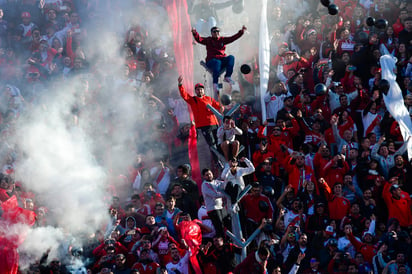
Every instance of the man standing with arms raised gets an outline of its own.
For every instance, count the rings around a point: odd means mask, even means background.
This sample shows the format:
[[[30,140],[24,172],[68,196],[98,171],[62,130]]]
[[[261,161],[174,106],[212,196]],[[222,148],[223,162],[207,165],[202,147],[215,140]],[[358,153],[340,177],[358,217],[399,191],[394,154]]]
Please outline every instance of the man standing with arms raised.
[[[224,81],[233,86],[234,82],[231,78],[233,71],[234,64],[235,60],[233,55],[226,55],[225,51],[227,46],[225,45],[233,42],[241,37],[247,29],[244,25],[240,31],[232,36],[228,37],[224,37],[220,36],[220,29],[217,27],[211,27],[211,36],[207,37],[201,37],[198,33],[195,28],[192,29],[192,33],[194,38],[197,42],[206,46],[207,55],[206,58],[206,65],[208,69],[212,71],[213,77],[213,86],[215,93],[218,93],[218,81],[220,73],[222,69],[226,68],[226,72],[225,76]]]
[[[218,122],[217,118],[211,110],[206,107],[209,105],[218,110],[223,111],[223,107],[217,101],[210,97],[205,95],[204,85],[198,82],[195,86],[195,90],[196,96],[190,96],[185,90],[183,86],[183,76],[179,76],[178,81],[178,85],[181,97],[190,105],[194,117],[196,129],[201,131],[209,147],[213,147],[217,149],[216,145],[217,141],[217,134]]]

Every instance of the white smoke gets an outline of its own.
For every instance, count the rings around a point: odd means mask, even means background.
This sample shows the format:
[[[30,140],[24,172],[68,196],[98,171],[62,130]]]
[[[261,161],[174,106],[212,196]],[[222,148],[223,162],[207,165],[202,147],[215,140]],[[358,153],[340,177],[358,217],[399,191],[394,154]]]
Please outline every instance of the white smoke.
[[[126,145],[135,142],[136,123],[142,118],[145,107],[136,100],[142,97],[142,91],[133,92],[108,88],[121,77],[124,58],[121,54],[127,29],[132,25],[139,25],[149,30],[148,44],[155,40],[161,39],[164,48],[170,48],[171,39],[166,12],[157,9],[142,8],[135,6],[128,6],[119,0],[119,5],[124,5],[121,10],[106,10],[102,7],[91,24],[94,28],[89,29],[87,42],[81,42],[91,69],[97,76],[85,75],[94,89],[99,89],[98,103],[102,117],[80,115],[79,123],[74,122],[73,107],[79,100],[76,90],[85,79],[73,78],[67,82],[54,84],[45,90],[43,104],[31,109],[28,117],[19,123],[15,141],[21,154],[16,165],[16,180],[22,181],[24,187],[36,193],[37,203],[45,206],[49,210],[48,214],[51,218],[51,226],[34,228],[29,231],[24,243],[19,249],[24,253],[29,254],[28,258],[37,258],[48,249],[52,248],[50,256],[59,256],[58,246],[67,246],[66,235],[90,234],[108,223],[107,205],[104,201],[109,172],[113,167],[115,172],[130,165],[134,160],[135,152]],[[247,6],[242,14],[234,14],[230,7],[219,11],[223,23],[221,27],[226,35],[233,35],[245,24],[251,33],[257,32],[259,6],[253,1],[245,1]],[[255,36],[248,34],[236,42],[228,46],[228,52],[238,57],[235,70],[242,64],[246,55],[249,59],[252,51],[242,52],[241,45],[256,45]],[[195,45],[203,51],[194,65],[196,74],[195,81],[200,83],[204,71],[197,62],[205,57],[203,45]],[[103,124],[112,112],[116,116],[113,133],[109,139],[106,135],[107,125]],[[111,159],[97,158],[96,154],[102,155],[111,151]],[[162,88],[176,88],[176,77],[167,83],[171,86]],[[151,137],[139,135],[138,142],[143,143]],[[98,132],[93,135],[89,132]]]

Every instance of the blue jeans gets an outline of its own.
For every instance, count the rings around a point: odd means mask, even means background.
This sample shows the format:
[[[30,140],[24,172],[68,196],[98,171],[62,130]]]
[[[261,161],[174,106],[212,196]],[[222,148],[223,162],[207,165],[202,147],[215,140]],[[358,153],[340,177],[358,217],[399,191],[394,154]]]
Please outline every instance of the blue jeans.
[[[218,83],[218,79],[220,75],[220,72],[224,69],[226,69],[226,72],[225,77],[231,77],[233,70],[235,60],[234,56],[230,55],[227,56],[221,59],[216,59],[216,58],[209,60],[206,64],[209,69],[213,72],[213,83]]]

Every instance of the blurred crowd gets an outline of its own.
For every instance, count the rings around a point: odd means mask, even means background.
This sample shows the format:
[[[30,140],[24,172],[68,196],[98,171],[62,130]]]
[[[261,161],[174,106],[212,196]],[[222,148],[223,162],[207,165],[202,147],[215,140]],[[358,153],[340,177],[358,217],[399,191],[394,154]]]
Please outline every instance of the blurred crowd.
[[[19,179],[20,165],[27,155],[20,147],[19,126],[37,121],[31,119],[38,108],[46,110],[63,91],[69,98],[64,120],[67,128],[81,128],[92,141],[91,152],[96,162],[106,169],[107,180],[102,182],[109,221],[92,233],[87,233],[65,245],[55,246],[34,258],[29,266],[19,269],[20,273],[360,273],[412,273],[412,165],[407,151],[412,145],[412,140],[403,137],[399,124],[388,111],[383,97],[385,92],[380,57],[386,54],[396,58],[396,81],[402,92],[405,107],[412,118],[412,2],[396,0],[336,0],[338,15],[330,15],[324,1],[311,0],[271,1],[267,10],[271,57],[268,89],[261,103],[258,48],[252,48],[260,28],[248,25],[249,32],[237,52],[233,86],[224,85],[221,94],[230,95],[229,100],[220,104],[223,114],[233,109],[231,116],[219,121],[219,139],[215,150],[201,149],[203,135],[198,133],[201,180],[195,181],[190,177],[193,172],[189,157],[191,131],[195,127],[190,115],[191,109],[179,94],[173,40],[167,27],[159,31],[155,26],[168,24],[166,7],[174,1],[139,0],[117,1],[103,0],[0,0],[0,205],[15,196],[21,208],[36,212],[36,221],[32,229],[58,225],[59,216],[30,184]],[[187,7],[192,26],[206,37],[215,25],[223,29],[229,24],[221,12],[244,16],[251,25],[247,1],[187,0]],[[244,239],[233,240],[225,231],[232,231],[232,219],[239,215]],[[132,119],[125,119],[121,110],[126,102],[140,109]],[[123,22],[130,7],[139,7],[139,17]],[[195,62],[194,75],[202,75],[204,68]],[[240,64],[247,64],[252,71],[244,73],[239,72]],[[250,188],[240,199],[232,191]],[[246,248],[241,244],[250,237],[255,237]],[[209,90],[210,76],[202,86]],[[116,154],[131,155],[120,161]],[[114,35],[115,39],[104,39],[106,33]],[[60,249],[58,256],[50,249]],[[262,107],[267,114],[262,120]],[[122,135],[121,144],[115,142]],[[8,233],[0,231],[1,238]]]

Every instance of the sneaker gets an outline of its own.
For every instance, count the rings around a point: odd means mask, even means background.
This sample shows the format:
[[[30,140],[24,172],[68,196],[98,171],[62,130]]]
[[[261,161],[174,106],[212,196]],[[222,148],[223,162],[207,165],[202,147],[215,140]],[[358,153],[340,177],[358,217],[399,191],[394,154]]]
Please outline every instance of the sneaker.
[[[230,78],[232,77],[226,77],[225,76],[224,81],[230,84],[231,85],[235,85],[235,82]]]

